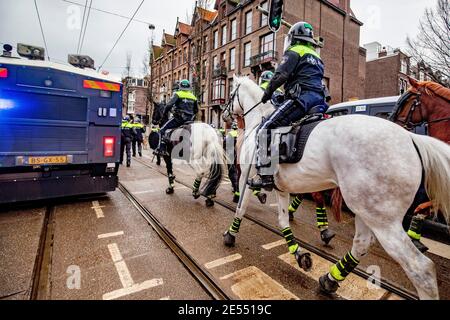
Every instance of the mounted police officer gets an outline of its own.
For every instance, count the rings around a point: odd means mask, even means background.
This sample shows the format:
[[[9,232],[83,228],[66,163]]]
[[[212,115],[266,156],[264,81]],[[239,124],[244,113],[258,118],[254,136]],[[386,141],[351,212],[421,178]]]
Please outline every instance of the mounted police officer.
[[[124,151],[126,151],[127,159],[126,158],[126,163],[127,167],[130,167],[131,161],[131,144],[133,137],[133,127],[130,118],[128,115],[123,118],[121,126],[121,145],[120,160],[120,164],[123,164],[123,157]]]
[[[192,89],[190,83],[187,79],[182,79],[179,84],[179,90],[176,91],[167,105],[164,111],[164,117],[168,112],[172,112],[173,116],[168,122],[163,125],[160,131],[160,142],[158,147],[154,153],[158,155],[168,155],[167,150],[167,144],[165,134],[167,130],[176,128],[188,122],[194,121],[195,118],[198,111],[198,106],[197,99],[192,92]]]
[[[274,75],[271,79],[263,96],[261,102],[266,103],[270,100],[274,92],[284,84],[286,95],[286,101],[278,108],[274,112],[261,126],[258,133],[258,143],[267,133],[267,146],[270,146],[270,130],[282,126],[287,126],[296,121],[300,120],[314,108],[314,112],[322,113],[326,111],[328,107],[325,101],[324,89],[322,83],[324,75],[324,65],[319,55],[315,50],[317,44],[314,39],[313,28],[308,22],[298,22],[292,26],[286,38],[285,45],[286,49],[282,60]],[[273,174],[261,173],[261,168],[270,167],[270,160],[262,164],[262,159],[268,152],[262,148],[258,148],[256,166],[258,173],[255,177],[249,180],[249,184],[251,188],[265,188],[270,191],[274,186]]]
[[[133,134],[132,149],[132,153],[135,158],[136,156],[136,144],[137,146],[137,150],[140,157],[142,157],[142,144],[144,140],[144,135],[146,130],[140,119],[141,118],[136,118],[132,125],[133,127]]]
[[[277,108],[282,105],[285,99],[283,90],[281,88],[277,88],[273,93],[271,99],[272,104]],[[270,81],[273,77],[274,75],[272,71],[267,70],[263,72],[262,73],[259,82],[259,87],[265,91],[268,87]]]

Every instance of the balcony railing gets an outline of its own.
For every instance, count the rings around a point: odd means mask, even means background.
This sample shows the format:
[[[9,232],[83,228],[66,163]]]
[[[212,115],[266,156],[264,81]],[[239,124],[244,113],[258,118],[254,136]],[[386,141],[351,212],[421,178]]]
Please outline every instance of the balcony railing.
[[[269,51],[264,52],[251,57],[250,60],[250,65],[251,67],[276,60],[278,60],[278,54],[277,52],[273,50],[269,50]]]
[[[213,78],[221,77],[222,76],[226,77],[227,75],[227,68],[222,66],[223,67],[217,67],[214,69],[212,74]]]

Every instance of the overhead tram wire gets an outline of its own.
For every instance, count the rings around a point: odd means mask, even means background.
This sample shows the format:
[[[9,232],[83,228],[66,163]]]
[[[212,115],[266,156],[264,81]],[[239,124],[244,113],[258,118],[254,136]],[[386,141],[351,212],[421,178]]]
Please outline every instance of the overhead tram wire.
[[[41,31],[41,32],[43,39],[44,44],[47,55],[47,59],[50,60],[49,52],[48,49],[42,24],[40,16],[39,11],[36,0],[34,0],[34,2],[38,18]]]
[[[87,16],[86,21],[84,28],[84,30],[81,42],[78,54],[80,54],[81,53],[84,42],[86,32],[88,25],[89,18],[90,16],[91,8],[93,0],[90,0],[90,2]]]
[[[93,7],[92,6],[92,10],[115,16],[126,19],[130,19],[130,17],[121,15],[117,13],[112,12],[105,10]],[[79,6],[83,6],[83,5],[74,1],[66,0],[61,0],[61,1]],[[152,23],[137,19],[133,19],[131,20],[137,22],[142,23],[148,25],[149,25]]]
[[[77,47],[77,54],[79,54],[80,45],[81,41],[82,34],[84,26],[84,24],[86,12],[88,0],[85,0],[85,4],[84,8],[82,22],[79,37]]]
[[[102,63],[98,68],[98,70],[100,70],[109,57],[119,41],[128,27],[135,16],[141,7],[145,0],[142,0],[141,2],[135,11],[133,15],[130,19],[125,27],[121,33],[113,46],[106,57]]]

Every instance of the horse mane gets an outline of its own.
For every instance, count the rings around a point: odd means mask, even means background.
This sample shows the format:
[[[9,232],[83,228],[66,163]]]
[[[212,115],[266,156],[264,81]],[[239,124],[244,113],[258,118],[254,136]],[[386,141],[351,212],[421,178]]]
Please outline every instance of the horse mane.
[[[425,81],[417,83],[419,86],[425,88],[426,95],[427,94],[431,96],[435,94],[447,100],[450,100],[450,89],[443,86],[435,82],[429,81]],[[416,91],[414,90],[410,90],[414,92]]]

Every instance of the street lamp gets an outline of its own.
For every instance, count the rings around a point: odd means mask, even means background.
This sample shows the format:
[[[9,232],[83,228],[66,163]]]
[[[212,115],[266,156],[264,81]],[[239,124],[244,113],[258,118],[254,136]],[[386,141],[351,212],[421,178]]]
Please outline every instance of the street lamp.
[[[147,100],[152,106],[153,102],[153,72],[152,68],[153,56],[153,47],[154,33],[155,27],[153,24],[149,24],[148,27],[151,32],[151,36],[149,58],[150,78],[150,82],[149,86],[150,86],[149,90],[147,90],[147,94],[151,95],[150,96]],[[149,106],[147,102],[146,109],[146,118],[147,118],[149,123],[150,123],[149,110]],[[150,113],[153,113],[153,109],[152,107],[152,112]]]

